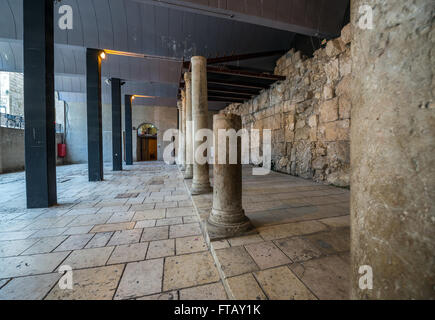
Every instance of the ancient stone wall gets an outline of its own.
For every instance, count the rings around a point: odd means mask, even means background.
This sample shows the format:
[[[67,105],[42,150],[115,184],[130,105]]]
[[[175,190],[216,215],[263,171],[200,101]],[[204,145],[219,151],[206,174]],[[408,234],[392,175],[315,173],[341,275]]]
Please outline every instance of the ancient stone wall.
[[[350,26],[346,26],[342,31],[341,37],[327,42],[325,47],[316,51],[312,58],[307,58],[292,50],[278,60],[276,65],[275,74],[287,76],[287,80],[277,83],[267,90],[263,90],[261,94],[253,99],[243,104],[232,104],[222,111],[234,113],[241,115],[244,129],[272,129],[272,169],[277,171],[339,186],[349,186],[350,158],[350,141],[349,137],[351,120],[350,83],[351,65],[350,50],[352,34]]]

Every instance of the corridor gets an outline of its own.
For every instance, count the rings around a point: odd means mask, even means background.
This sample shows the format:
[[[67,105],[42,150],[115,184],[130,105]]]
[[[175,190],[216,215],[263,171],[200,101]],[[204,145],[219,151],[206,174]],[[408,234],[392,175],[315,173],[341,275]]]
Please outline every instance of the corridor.
[[[146,162],[127,167],[123,172],[113,172],[106,168],[105,180],[101,182],[87,182],[86,165],[70,165],[57,168],[59,206],[45,209],[25,209],[24,176],[22,172],[2,175],[0,182],[0,299],[243,299],[346,299],[348,295],[349,248],[348,191],[277,173],[266,176],[251,176],[250,167],[244,168],[244,205],[247,215],[257,228],[258,234],[212,242],[210,251],[201,232],[196,206],[201,215],[211,203],[209,195],[194,196],[195,209],[178,167],[158,162]],[[61,289],[58,282],[63,275],[57,271],[62,266],[71,266],[73,278],[73,290]]]

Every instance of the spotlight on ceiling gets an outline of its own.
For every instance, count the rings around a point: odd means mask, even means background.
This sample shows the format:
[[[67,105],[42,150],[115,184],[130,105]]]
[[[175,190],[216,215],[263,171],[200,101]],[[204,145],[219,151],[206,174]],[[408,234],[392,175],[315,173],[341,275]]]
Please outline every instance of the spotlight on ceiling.
[[[103,50],[100,54],[100,57],[103,61],[106,57],[106,55],[104,51]]]

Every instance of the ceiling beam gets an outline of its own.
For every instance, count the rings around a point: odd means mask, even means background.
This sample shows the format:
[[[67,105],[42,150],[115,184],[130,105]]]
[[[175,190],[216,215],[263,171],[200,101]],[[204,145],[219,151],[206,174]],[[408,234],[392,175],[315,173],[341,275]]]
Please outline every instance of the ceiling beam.
[[[207,58],[207,63],[208,65],[213,64],[233,62],[238,61],[247,60],[266,57],[277,56],[281,56],[283,55],[288,51],[284,50],[277,50],[273,51],[261,52],[254,53],[234,55],[211,58]],[[184,61],[183,64],[183,68],[185,69],[189,69],[190,65],[190,61]]]
[[[256,83],[257,84],[251,84],[247,83],[230,81],[226,79],[218,80],[219,79],[215,79],[211,80],[208,80],[208,85],[213,84],[227,86],[232,87],[236,87],[250,89],[260,90],[265,89],[269,87],[269,85]]]
[[[234,70],[226,68],[221,67],[217,67],[207,66],[207,73],[220,74],[234,76],[244,77],[258,79],[276,81],[281,81],[286,79],[286,77],[284,76],[275,75],[264,73],[259,73],[247,71],[239,70]]]
[[[218,88],[218,89],[208,86],[208,92],[216,93],[229,94],[234,94],[247,97],[251,97],[255,95],[258,95],[259,91],[256,91],[251,93],[240,91],[235,90],[228,88]]]
[[[242,103],[248,99],[240,99],[228,97],[210,96],[208,97],[208,101],[222,102],[237,103]]]
[[[250,98],[253,96],[249,95],[242,95],[237,93],[225,92],[217,92],[212,90],[208,90],[208,96],[217,97],[225,97],[237,99],[246,100],[252,99]]]

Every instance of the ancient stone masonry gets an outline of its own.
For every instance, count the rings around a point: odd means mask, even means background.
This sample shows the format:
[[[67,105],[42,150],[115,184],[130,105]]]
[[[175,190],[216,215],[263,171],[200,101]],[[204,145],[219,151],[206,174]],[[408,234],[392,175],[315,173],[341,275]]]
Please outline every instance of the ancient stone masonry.
[[[327,42],[325,47],[316,51],[312,58],[307,58],[292,50],[278,60],[274,74],[282,75],[287,77],[286,81],[279,82],[253,99],[243,104],[232,104],[222,111],[241,115],[244,129],[272,129],[272,170],[311,179],[317,181],[344,187],[349,185],[350,157],[350,123],[351,108],[350,95],[351,61],[350,50],[352,34],[350,24],[342,30],[341,37]]]

